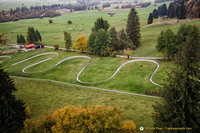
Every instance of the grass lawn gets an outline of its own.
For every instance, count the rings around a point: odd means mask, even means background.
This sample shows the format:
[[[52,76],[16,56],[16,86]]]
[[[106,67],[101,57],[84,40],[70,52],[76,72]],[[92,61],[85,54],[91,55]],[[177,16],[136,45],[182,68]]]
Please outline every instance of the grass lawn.
[[[146,98],[138,96],[134,96],[121,94],[109,92],[93,90],[89,89],[71,86],[66,85],[62,85],[49,82],[41,81],[36,81],[20,79],[15,78],[15,84],[18,89],[15,93],[16,97],[20,99],[26,103],[26,106],[29,106],[32,112],[32,118],[39,118],[40,115],[61,108],[68,105],[81,106],[85,107],[91,105],[111,106],[115,106],[119,108],[123,112],[124,118],[132,120],[136,123],[138,128],[140,126],[151,127],[153,123],[151,117],[153,110],[152,105],[155,101],[159,101],[159,99]]]
[[[76,76],[78,73],[89,60],[82,58],[78,59],[74,59],[68,60],[64,62],[52,69],[41,73],[29,74],[25,74],[20,71],[27,66],[45,59],[49,57],[56,56],[53,59],[43,63],[27,69],[26,72],[36,72],[40,71],[45,70],[54,65],[61,60],[68,57],[72,56],[81,55],[85,55],[89,56],[93,59],[90,63],[80,76],[80,81],[91,82],[95,82],[104,80],[110,77],[122,63],[123,63],[129,60],[124,58],[105,57],[101,57],[94,55],[90,55],[79,53],[74,52],[56,51],[52,49],[39,49],[41,50],[31,51],[26,53],[10,54],[14,57],[2,64],[7,69],[4,69],[10,73],[8,74],[28,77],[37,78],[49,79],[71,83],[77,84],[81,84],[76,81]],[[147,62],[134,62],[124,66],[115,77],[103,83],[88,85],[101,88],[119,90],[136,93],[145,94],[145,90],[154,90],[158,87],[149,82],[149,78],[150,74],[155,70],[156,66],[155,64]],[[160,64],[161,68],[159,70],[155,75],[154,80],[159,84],[163,83],[163,80],[166,76],[166,71],[170,71],[174,66],[173,62],[170,63],[162,61]],[[22,63],[14,66],[6,67],[9,65],[32,56],[44,52],[58,52],[59,54],[58,56],[52,55],[44,55]]]

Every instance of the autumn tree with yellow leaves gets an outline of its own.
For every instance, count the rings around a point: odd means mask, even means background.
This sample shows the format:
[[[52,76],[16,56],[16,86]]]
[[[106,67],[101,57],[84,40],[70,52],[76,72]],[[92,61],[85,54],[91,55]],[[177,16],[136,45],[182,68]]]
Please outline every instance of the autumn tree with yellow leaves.
[[[82,35],[80,36],[75,40],[76,42],[73,46],[74,49],[79,50],[83,52],[84,52],[84,51],[87,47],[87,40],[85,35]]]
[[[70,106],[66,106],[65,108],[59,109],[53,113],[49,113],[49,114],[42,116],[40,120],[29,119],[25,120],[23,133],[43,132],[56,133],[67,133],[65,132],[72,133],[94,133],[98,132],[107,133],[136,133],[136,126],[134,122],[130,120],[128,120],[124,121],[123,118],[122,113],[119,109],[115,107],[93,106],[89,106],[86,108]]]

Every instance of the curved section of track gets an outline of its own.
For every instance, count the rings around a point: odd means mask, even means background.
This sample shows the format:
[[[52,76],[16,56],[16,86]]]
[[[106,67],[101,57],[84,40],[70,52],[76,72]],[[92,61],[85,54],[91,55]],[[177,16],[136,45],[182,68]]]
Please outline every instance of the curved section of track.
[[[156,69],[152,72],[149,78],[150,82],[155,85],[161,87],[162,87],[162,86],[154,82],[152,79],[155,73],[158,71],[159,67],[159,63],[153,60],[145,59],[137,59],[128,61],[120,65],[114,73],[113,75],[106,79],[101,81],[95,82],[85,82],[80,80],[79,77],[81,74],[89,64],[91,62],[91,58],[88,56],[71,56],[73,57],[68,57],[60,61],[53,66],[45,70],[40,71],[36,72],[26,72],[26,68],[27,69],[34,66],[38,64],[40,64],[47,61],[52,59],[53,57],[48,58],[44,60],[38,62],[25,67],[25,68],[22,69],[22,72],[25,73],[39,73],[47,71],[57,66],[63,62],[64,62],[71,59],[78,58],[84,58],[88,59],[88,61],[80,71],[77,75],[76,78],[76,79],[79,83],[86,84],[96,84],[105,82],[113,78],[120,70],[124,65],[134,62],[149,62],[153,63],[157,65]],[[12,66],[19,64],[32,59],[43,55],[54,55],[58,56],[58,53],[54,52],[46,52],[48,53],[44,53],[33,56],[24,60],[18,62],[11,65]],[[10,58],[12,57],[7,57]]]

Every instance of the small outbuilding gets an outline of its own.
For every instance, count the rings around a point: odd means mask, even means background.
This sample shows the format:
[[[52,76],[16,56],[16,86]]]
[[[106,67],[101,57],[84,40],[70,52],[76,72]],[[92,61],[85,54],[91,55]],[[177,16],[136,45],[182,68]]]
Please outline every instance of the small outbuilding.
[[[27,44],[25,47],[25,48],[30,49],[35,47],[35,44]]]

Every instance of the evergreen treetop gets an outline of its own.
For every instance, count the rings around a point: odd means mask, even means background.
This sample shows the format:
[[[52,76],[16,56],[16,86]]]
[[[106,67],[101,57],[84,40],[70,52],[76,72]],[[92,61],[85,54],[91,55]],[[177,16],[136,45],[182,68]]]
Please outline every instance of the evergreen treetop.
[[[14,97],[13,92],[17,90],[14,85],[14,83],[12,79],[9,76],[0,66],[0,106],[0,132],[3,133],[20,133],[20,131],[23,127],[23,121],[24,121],[26,117],[24,103],[19,100],[17,100],[15,96]]]
[[[105,29],[103,30],[107,31],[109,27],[110,26],[106,20],[103,20],[102,16],[101,18],[98,18],[94,24],[94,27],[92,28],[92,32],[98,32],[99,29]]]
[[[140,37],[141,39],[140,31],[140,27],[139,18],[137,14],[137,10],[136,12],[135,8],[131,8],[130,12],[129,12],[127,24],[126,31],[130,40],[131,40],[132,44],[131,48],[134,48],[139,46],[140,44]]]
[[[163,98],[161,103],[158,103],[152,107],[154,107],[155,112],[153,116],[154,122],[154,126],[162,128],[167,127],[173,127],[178,128],[182,127],[189,128],[193,128],[188,132],[196,133],[200,131],[200,96],[199,98],[200,90],[200,65],[199,61],[200,57],[199,50],[200,52],[200,32],[196,26],[192,26],[186,41],[183,45],[181,52],[176,61],[177,69],[172,72],[168,75],[167,83],[164,84],[164,88],[161,94]],[[167,132],[167,130],[163,130],[162,132]],[[176,131],[179,132],[186,132],[184,131]],[[156,132],[161,132],[160,130]]]

